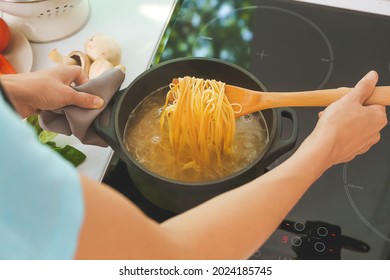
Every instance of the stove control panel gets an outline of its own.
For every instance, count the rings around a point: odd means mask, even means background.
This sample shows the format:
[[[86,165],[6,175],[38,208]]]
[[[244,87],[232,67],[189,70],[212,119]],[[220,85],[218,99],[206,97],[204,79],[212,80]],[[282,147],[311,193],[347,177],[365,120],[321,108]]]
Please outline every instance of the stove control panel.
[[[305,222],[284,220],[281,224],[278,229],[270,238],[250,259],[315,259],[319,260],[332,259],[341,259],[341,253],[342,249],[352,250],[356,252],[364,253],[370,251],[370,246],[362,241],[342,235],[340,226],[318,221],[307,221]]]

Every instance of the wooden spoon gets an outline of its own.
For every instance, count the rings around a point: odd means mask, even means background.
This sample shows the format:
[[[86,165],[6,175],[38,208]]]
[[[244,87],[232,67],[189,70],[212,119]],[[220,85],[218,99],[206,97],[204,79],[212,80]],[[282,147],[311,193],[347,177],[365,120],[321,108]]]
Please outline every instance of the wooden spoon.
[[[252,90],[230,85],[225,85],[225,92],[231,104],[240,104],[242,108],[241,112],[236,113],[236,117],[238,117],[261,110],[282,107],[324,107],[329,105],[351,91],[353,89],[344,87],[342,88],[295,92],[263,92]],[[375,88],[374,93],[367,100],[364,104],[367,105],[373,104],[390,105],[390,86],[380,86]]]
[[[252,90],[236,86],[225,84],[225,93],[235,110],[234,103],[239,105],[243,109],[234,114],[238,117],[258,111],[268,109],[282,107],[325,107],[344,96],[352,90],[352,88],[344,87],[333,89],[316,90],[295,92],[264,92]],[[377,86],[372,95],[366,100],[365,105],[377,104],[382,105],[390,105],[390,86]],[[178,79],[174,78],[171,83],[178,84]]]

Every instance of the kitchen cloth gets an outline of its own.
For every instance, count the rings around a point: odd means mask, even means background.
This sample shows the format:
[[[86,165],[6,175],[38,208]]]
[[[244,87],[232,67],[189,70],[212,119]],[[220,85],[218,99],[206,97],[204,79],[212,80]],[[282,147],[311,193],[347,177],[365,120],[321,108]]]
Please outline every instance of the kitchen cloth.
[[[104,107],[97,109],[87,109],[72,105],[70,105],[60,109],[51,111],[47,110],[41,111],[39,121],[42,128],[46,130],[62,134],[69,135],[73,134],[76,137],[84,144],[94,145],[103,147],[107,147],[108,145],[96,132],[93,123],[96,118],[105,108],[113,96],[119,89],[125,78],[125,74],[119,69],[116,68],[108,70],[98,77],[87,82],[87,83],[74,87],[75,91],[80,91],[96,95],[104,99]]]

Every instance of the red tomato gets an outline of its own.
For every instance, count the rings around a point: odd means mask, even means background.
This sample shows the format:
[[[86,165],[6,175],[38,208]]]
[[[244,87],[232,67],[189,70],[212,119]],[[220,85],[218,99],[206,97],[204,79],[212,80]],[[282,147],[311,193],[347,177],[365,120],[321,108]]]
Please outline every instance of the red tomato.
[[[4,51],[10,42],[11,40],[11,32],[9,27],[5,21],[1,18],[0,19],[0,53]]]
[[[0,77],[3,74],[15,74],[16,72],[11,63],[0,53]]]

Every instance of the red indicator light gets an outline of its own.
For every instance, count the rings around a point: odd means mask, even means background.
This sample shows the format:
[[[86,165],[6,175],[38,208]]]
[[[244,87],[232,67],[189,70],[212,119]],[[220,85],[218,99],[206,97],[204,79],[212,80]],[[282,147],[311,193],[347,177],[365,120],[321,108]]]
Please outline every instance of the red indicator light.
[[[284,235],[283,237],[282,235],[282,243],[286,243],[284,244],[288,243],[288,236]]]
[[[337,235],[333,233],[330,235],[334,237]]]

